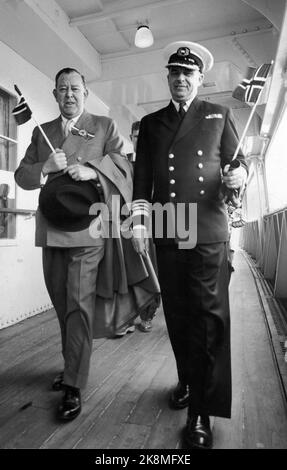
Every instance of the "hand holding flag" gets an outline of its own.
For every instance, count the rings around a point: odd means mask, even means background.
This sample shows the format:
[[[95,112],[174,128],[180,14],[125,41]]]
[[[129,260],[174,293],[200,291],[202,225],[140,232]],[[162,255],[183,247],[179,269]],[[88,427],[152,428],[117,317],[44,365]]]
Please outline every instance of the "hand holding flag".
[[[240,189],[231,188],[227,187],[225,182],[223,182],[221,186],[221,196],[226,204],[229,205],[233,206],[234,208],[238,208],[242,206],[242,194],[243,196],[242,185]],[[230,164],[225,165],[224,169],[223,170],[223,176],[229,175],[228,174],[228,172],[238,168],[240,167],[240,163],[239,161],[235,159],[230,162]]]
[[[20,97],[20,100],[16,107],[12,110],[12,113],[18,125],[21,125],[29,121],[32,117],[34,121],[38,127],[44,138],[51,150],[55,153],[55,150],[47,136],[43,130],[41,126],[32,115],[32,112],[25,99],[18,87],[17,85],[14,85],[15,90]]]

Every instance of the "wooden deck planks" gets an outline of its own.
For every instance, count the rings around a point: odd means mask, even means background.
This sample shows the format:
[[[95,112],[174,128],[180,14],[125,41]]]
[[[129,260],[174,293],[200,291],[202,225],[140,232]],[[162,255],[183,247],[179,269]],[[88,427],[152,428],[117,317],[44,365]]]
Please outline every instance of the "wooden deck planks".
[[[167,403],[170,390],[177,382],[175,362],[167,334],[162,311],[158,312],[152,332],[147,334],[137,331],[119,339],[99,339],[94,341],[89,383],[82,395],[83,409],[79,417],[70,423],[59,423],[55,418],[55,410],[62,394],[51,390],[51,382],[54,376],[62,367],[62,361],[59,329],[54,311],[50,311],[0,331],[1,380],[0,397],[0,449],[31,448],[60,449],[180,449],[180,436],[186,420],[186,410],[170,410]],[[230,291],[232,318],[233,408],[231,420],[215,418],[214,435],[215,448],[222,449],[268,448],[277,449],[287,449],[287,426],[286,411],[275,370],[262,312],[252,275],[242,255],[237,252],[235,261],[236,269],[232,276]],[[30,405],[21,410],[24,404]]]
[[[215,448],[268,449],[287,449],[287,419],[286,410],[280,389],[277,375],[275,369],[261,307],[252,275],[244,259],[242,254],[238,253],[236,262],[237,266],[231,286],[232,336],[233,395],[232,420],[215,419]]]

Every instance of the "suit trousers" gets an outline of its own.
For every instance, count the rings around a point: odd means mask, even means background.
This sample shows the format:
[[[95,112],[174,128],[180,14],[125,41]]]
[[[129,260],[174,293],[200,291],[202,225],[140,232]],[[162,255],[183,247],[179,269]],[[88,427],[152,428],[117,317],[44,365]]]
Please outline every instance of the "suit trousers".
[[[163,306],[167,327],[177,366],[179,381],[190,386],[191,390],[189,408],[189,414],[205,414],[229,418],[231,414],[231,370],[230,347],[230,320],[228,290],[229,275],[228,270],[226,243],[198,244],[194,249],[180,249],[175,245],[157,245],[157,258]]]
[[[47,247],[43,248],[43,268],[46,287],[56,311],[60,326],[62,342],[62,351],[64,359],[64,384],[78,388],[85,388],[88,379],[90,360],[92,350],[93,332],[93,321],[95,314],[96,284],[99,264],[104,254],[104,245],[93,247],[59,248]]]

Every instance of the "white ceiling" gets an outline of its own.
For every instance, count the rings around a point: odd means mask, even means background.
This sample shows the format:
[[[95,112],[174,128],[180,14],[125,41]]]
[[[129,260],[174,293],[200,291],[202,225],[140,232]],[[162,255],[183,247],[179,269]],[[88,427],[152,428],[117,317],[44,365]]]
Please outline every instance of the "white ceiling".
[[[137,119],[146,113],[154,111],[166,103],[170,99],[166,81],[166,70],[162,50],[169,42],[180,40],[198,41],[210,48],[215,58],[215,67],[206,77],[206,84],[200,92],[205,98],[219,100],[233,106],[239,106],[231,97],[231,92],[241,78],[247,66],[255,66],[271,58],[275,53],[274,24],[278,19],[274,13],[276,9],[276,1],[272,3],[273,15],[270,19],[244,1],[240,0],[80,0],[56,0],[67,15],[71,26],[81,32],[88,41],[100,54],[102,69],[100,77],[90,78],[89,85],[100,97],[112,107],[126,106]],[[147,21],[154,36],[154,45],[147,49],[137,49],[134,44],[134,37],[138,25]],[[278,8],[283,3],[277,0]]]
[[[101,55],[113,55],[119,53],[125,54],[137,51],[133,43],[138,22],[148,20],[156,42],[153,47],[157,49],[171,41],[191,35],[196,38],[206,39],[215,34],[229,34],[233,29],[238,31],[250,24],[262,20],[262,15],[241,1],[235,0],[163,0],[159,1],[145,0],[83,0],[79,2],[68,0],[58,0],[57,2],[67,14],[71,20],[71,24],[77,27]]]
[[[160,107],[169,101],[165,64],[162,51],[169,42],[180,40],[197,41],[209,48],[215,59],[214,68],[205,76],[205,84],[200,91],[204,98],[239,108],[245,106],[231,98],[232,91],[241,79],[248,66],[256,66],[275,58],[281,23],[286,4],[286,0],[48,0],[0,0],[0,39],[49,77],[53,79],[59,69],[66,66],[76,67],[85,74],[90,90],[109,106],[111,115],[120,113],[129,123]],[[147,21],[155,38],[154,44],[145,50],[134,47],[134,37],[138,24]]]

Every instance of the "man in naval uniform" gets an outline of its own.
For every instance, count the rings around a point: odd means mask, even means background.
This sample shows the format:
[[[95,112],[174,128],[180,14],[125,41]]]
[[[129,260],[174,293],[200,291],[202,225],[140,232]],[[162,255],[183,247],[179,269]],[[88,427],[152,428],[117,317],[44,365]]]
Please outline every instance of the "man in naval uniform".
[[[185,447],[190,448],[212,448],[212,434],[209,416],[230,418],[231,408],[230,324],[228,290],[228,226],[226,210],[220,189],[223,181],[228,188],[235,189],[243,185],[247,175],[247,167],[241,149],[238,154],[239,167],[224,176],[236,150],[238,138],[230,110],[223,106],[200,100],[197,96],[198,90],[204,79],[204,72],[208,72],[213,66],[213,55],[203,46],[193,42],[179,41],[166,46],[165,54],[171,100],[168,106],[144,117],[141,121],[135,167],[133,201],[133,243],[136,251],[142,253],[146,250],[149,233],[148,225],[151,211],[157,203],[173,206],[175,215],[181,203],[188,208],[184,214],[191,215],[188,223],[189,231],[189,243],[184,242],[177,229],[170,234],[168,227],[175,226],[177,218],[173,215],[173,223],[160,230],[163,218],[158,218],[158,209],[152,212],[153,218],[152,230],[156,247],[159,276],[164,312],[169,335],[176,362],[179,382],[170,395],[169,404],[174,409],[188,407],[187,423],[183,434]]]
[[[113,120],[104,116],[96,116],[87,112],[84,107],[88,93],[84,78],[76,69],[66,68],[59,71],[56,76],[54,93],[61,115],[56,119],[42,125],[42,129],[55,150],[51,152],[46,139],[38,127],[34,129],[32,140],[15,173],[16,183],[25,190],[33,190],[42,187],[39,198],[39,207],[36,214],[36,246],[43,247],[43,269],[46,286],[56,311],[60,325],[64,363],[64,369],[54,381],[52,389],[64,391],[57,413],[59,419],[66,421],[76,418],[81,411],[81,390],[87,385],[93,337],[105,336],[107,322],[117,322],[118,328],[132,319],[127,316],[133,314],[133,307],[130,302],[129,287],[134,271],[124,272],[125,266],[123,247],[127,250],[128,238],[124,244],[111,234],[109,239],[102,227],[110,227],[109,219],[116,202],[130,203],[132,195],[132,177],[129,163],[123,152],[123,141]],[[146,275],[141,276],[141,259],[132,257],[131,263],[135,268],[135,283],[143,306],[148,304],[145,292],[138,287]],[[108,214],[106,223],[98,210],[89,212],[94,203],[105,204]],[[114,298],[118,306],[122,305],[121,318],[112,318],[108,310],[115,311]],[[131,253],[136,254],[131,246]]]

